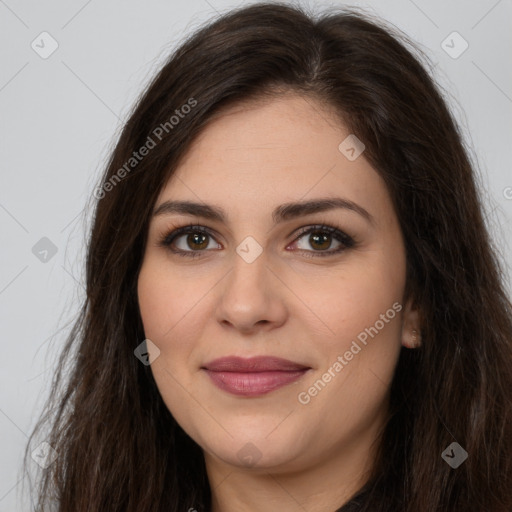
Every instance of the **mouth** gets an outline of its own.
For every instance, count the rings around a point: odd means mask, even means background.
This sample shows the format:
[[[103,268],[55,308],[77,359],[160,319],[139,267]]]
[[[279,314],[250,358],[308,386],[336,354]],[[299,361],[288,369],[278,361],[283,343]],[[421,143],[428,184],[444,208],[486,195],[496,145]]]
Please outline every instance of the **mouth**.
[[[219,388],[234,395],[250,397],[263,395],[296,381],[312,368],[283,358],[259,356],[250,358],[228,357],[217,359],[200,368],[207,373],[213,383]]]

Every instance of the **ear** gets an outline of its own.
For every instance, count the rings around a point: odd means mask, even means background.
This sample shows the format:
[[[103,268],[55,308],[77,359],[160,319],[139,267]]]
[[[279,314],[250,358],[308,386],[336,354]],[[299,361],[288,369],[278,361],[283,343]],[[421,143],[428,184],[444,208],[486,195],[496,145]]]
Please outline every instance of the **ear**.
[[[412,298],[407,301],[402,319],[401,343],[404,347],[412,349],[421,347],[421,321],[419,308],[414,303]]]

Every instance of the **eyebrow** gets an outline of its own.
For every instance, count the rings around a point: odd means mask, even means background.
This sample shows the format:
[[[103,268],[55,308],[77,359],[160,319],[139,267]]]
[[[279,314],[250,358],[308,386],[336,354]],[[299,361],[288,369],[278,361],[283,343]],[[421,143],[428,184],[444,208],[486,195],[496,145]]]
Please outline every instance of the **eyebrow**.
[[[374,218],[366,209],[354,202],[343,198],[335,197],[333,198],[322,198],[300,202],[292,202],[283,204],[275,208],[272,213],[272,217],[274,224],[303,216],[335,209],[345,209],[359,214],[371,224],[374,224]],[[223,209],[216,206],[188,201],[174,201],[170,200],[164,202],[153,211],[153,217],[157,216],[175,213],[200,217],[219,222],[226,222],[227,216]]]

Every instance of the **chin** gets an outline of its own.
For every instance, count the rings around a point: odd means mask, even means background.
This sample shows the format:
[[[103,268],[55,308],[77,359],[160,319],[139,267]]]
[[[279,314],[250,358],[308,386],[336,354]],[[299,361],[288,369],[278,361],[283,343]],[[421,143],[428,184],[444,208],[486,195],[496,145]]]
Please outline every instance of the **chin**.
[[[255,443],[249,441],[241,443],[241,448],[234,451],[232,447],[223,447],[219,452],[212,452],[227,464],[241,468],[259,470],[274,470],[280,467],[286,467],[294,459],[294,455],[287,447],[282,446],[278,448],[269,445],[269,443],[257,442]]]
[[[300,456],[306,449],[299,433],[294,433],[283,431],[278,436],[276,431],[272,432],[275,427],[275,423],[273,427],[269,425],[251,435],[251,430],[244,428],[237,428],[232,438],[227,434],[220,439],[210,439],[206,437],[196,440],[203,450],[226,463],[233,466],[242,468],[265,469],[285,468]]]

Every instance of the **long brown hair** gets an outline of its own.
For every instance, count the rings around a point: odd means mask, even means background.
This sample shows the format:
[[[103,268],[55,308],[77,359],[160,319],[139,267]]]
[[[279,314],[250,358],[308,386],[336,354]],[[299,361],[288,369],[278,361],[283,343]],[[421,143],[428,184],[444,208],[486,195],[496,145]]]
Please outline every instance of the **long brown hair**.
[[[407,297],[412,297],[422,312],[421,349],[402,349],[391,388],[390,414],[360,511],[401,512],[511,512],[512,506],[512,306],[504,288],[504,276],[487,230],[476,175],[457,126],[433,77],[428,58],[399,31],[357,10],[340,8],[318,15],[285,4],[261,3],[229,12],[201,28],[178,48],[147,88],[135,106],[107,163],[97,201],[86,261],[86,299],[62,353],[44,414],[30,438],[52,417],[47,442],[59,452],[55,462],[44,471],[37,490],[37,510],[45,511],[52,502],[59,512],[123,511],[165,512],[206,511],[210,506],[210,490],[201,449],[177,424],[163,402],[148,367],[134,357],[134,349],[145,339],[137,301],[137,280],[145,248],[149,220],[157,196],[196,136],[223,107],[240,101],[292,91],[320,101],[338,113],[340,121],[366,145],[365,156],[387,183],[405,240],[407,263]],[[454,470],[440,454],[455,441],[468,453],[468,458]],[[149,150],[145,156],[131,160],[143,145]]]

